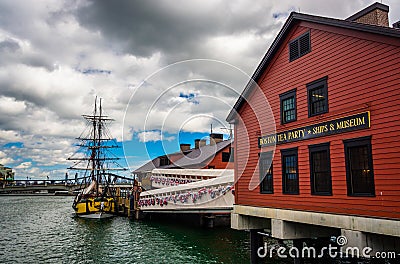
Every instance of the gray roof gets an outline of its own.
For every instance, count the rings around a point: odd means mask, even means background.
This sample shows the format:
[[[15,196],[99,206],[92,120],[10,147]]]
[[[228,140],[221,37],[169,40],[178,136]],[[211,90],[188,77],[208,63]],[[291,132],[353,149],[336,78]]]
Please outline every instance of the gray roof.
[[[144,172],[153,170],[153,169],[157,167],[155,165],[157,161],[158,157],[151,160],[135,170],[133,171],[136,172]]]
[[[214,158],[215,154],[231,144],[231,140],[226,140],[213,145],[209,145],[203,146],[198,149],[191,149],[181,158],[169,165],[159,166],[159,161],[160,157],[169,156],[165,155],[157,157],[141,166],[141,167],[137,168],[134,172],[144,172],[151,171],[156,168],[199,168],[203,167],[208,160]],[[179,154],[179,152],[170,154],[170,155]]]
[[[219,152],[231,144],[233,142],[230,140],[226,140],[213,145],[209,145],[203,146],[197,149],[194,149],[189,153],[181,158],[172,164],[167,167],[169,168],[201,168],[205,166],[207,162],[215,156]]]
[[[237,113],[244,104],[254,88],[256,83],[259,81],[262,75],[271,62],[274,56],[288,35],[292,26],[299,22],[304,21],[323,25],[334,26],[341,28],[382,35],[396,38],[400,38],[400,31],[399,29],[360,23],[351,21],[318,16],[292,12],[288,18],[280,31],[267,52],[253,74],[252,77],[239,97],[226,119],[229,122],[234,122]]]
[[[385,12],[389,12],[389,6],[383,4],[378,2],[377,2],[373,4],[360,11],[353,15],[347,18],[346,20],[350,21],[354,21],[367,14],[376,9],[380,9]]]
[[[165,168],[169,166],[170,165],[166,165],[160,166],[160,158],[164,157],[168,157],[169,158],[173,156],[177,156],[177,155],[181,156],[188,152],[192,151],[192,149],[188,150],[183,153],[179,151],[180,152],[177,152],[165,155],[159,156],[149,161],[140,167],[133,171],[134,172],[145,172],[150,171],[156,168]]]

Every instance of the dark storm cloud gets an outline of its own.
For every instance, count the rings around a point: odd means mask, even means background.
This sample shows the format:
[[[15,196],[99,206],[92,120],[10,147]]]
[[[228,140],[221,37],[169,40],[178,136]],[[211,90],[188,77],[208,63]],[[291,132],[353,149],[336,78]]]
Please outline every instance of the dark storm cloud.
[[[267,8],[246,9],[251,3],[245,3],[242,7],[234,6],[229,2],[214,2],[210,5],[203,1],[113,1],[101,0],[99,1],[91,1],[90,4],[78,10],[77,15],[79,22],[84,26],[92,30],[98,30],[107,38],[113,41],[117,47],[136,56],[148,57],[155,53],[160,52],[170,57],[190,55],[195,56],[207,55],[213,51],[201,48],[209,38],[220,36],[236,35],[250,31],[254,34],[264,34],[277,26],[267,23],[266,19],[271,19],[272,15]]]
[[[14,53],[15,52],[19,50],[20,50],[20,46],[19,46],[18,42],[15,41],[11,39],[7,39],[5,40],[0,42],[0,52]]]

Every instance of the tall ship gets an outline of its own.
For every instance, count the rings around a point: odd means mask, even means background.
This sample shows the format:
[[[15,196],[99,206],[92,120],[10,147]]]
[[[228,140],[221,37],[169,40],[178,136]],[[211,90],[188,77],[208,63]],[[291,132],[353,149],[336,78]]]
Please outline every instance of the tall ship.
[[[119,193],[120,189],[114,187],[117,179],[122,178],[127,179],[126,177],[116,174],[128,170],[119,164],[120,158],[115,154],[115,150],[120,147],[117,142],[111,135],[108,126],[114,120],[103,114],[102,104],[102,100],[96,98],[92,115],[82,115],[86,122],[86,127],[78,138],[80,147],[68,160],[74,161],[74,164],[67,169],[82,172],[83,176],[78,178],[76,173],[75,178],[81,180],[82,186],[81,190],[74,199],[72,207],[78,217],[98,219],[111,217],[119,213],[117,197],[119,197]]]

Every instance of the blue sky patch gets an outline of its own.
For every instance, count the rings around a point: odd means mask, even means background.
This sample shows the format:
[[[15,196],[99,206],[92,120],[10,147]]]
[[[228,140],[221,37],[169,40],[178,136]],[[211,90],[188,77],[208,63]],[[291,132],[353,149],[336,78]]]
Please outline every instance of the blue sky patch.
[[[180,92],[179,97],[187,99],[187,101],[192,103],[195,104],[199,104],[200,102],[196,99],[195,99],[197,96],[198,95],[194,93],[190,93],[186,94],[182,92]]]
[[[272,15],[274,19],[277,19],[283,17],[287,17],[289,15],[288,12],[280,12],[276,13],[272,13],[274,14]]]
[[[109,70],[95,69],[91,68],[87,68],[87,69],[80,70],[80,72],[83,72],[81,73],[89,75],[92,74],[111,74],[111,71]]]
[[[12,142],[8,143],[2,146],[5,148],[13,148],[11,147],[22,148],[24,146],[22,142]]]

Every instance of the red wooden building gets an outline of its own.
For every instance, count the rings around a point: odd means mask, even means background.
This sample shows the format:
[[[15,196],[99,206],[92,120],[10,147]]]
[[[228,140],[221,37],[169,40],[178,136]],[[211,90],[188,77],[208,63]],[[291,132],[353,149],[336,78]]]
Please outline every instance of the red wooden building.
[[[232,227],[236,229],[262,229],[281,239],[300,239],[333,235],[346,235],[350,245],[373,245],[374,252],[386,248],[394,248],[400,252],[400,152],[400,29],[389,27],[388,18],[389,7],[377,2],[345,20],[343,20],[292,12],[281,30],[252,76],[256,84],[249,82],[227,118],[228,122],[235,124],[235,161],[237,182],[235,188],[235,205],[232,217]],[[256,176],[260,184],[253,190],[251,180]],[[265,103],[267,99],[270,109]]]

